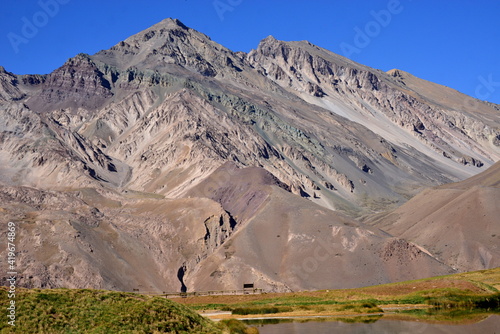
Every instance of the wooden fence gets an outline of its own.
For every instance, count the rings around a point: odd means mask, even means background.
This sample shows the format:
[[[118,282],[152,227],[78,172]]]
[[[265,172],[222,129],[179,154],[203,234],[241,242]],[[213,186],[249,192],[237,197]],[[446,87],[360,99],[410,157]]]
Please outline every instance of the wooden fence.
[[[133,292],[146,295],[162,296],[168,298],[184,298],[198,296],[206,296],[229,295],[237,295],[258,294],[262,294],[264,290],[260,289],[255,288],[251,289],[231,290],[219,290],[205,291],[183,292],[153,292],[141,291],[138,289],[134,289]]]

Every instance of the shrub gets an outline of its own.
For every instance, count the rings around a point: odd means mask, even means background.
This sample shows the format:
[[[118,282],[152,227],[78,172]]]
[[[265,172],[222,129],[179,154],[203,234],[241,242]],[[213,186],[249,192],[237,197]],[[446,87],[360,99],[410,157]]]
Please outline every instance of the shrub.
[[[291,307],[284,307],[270,306],[268,307],[255,307],[237,308],[233,309],[231,313],[241,315],[258,314],[269,314],[287,312],[293,311]]]
[[[241,321],[234,319],[230,319],[228,320],[223,320],[219,323],[224,329],[228,329],[230,334],[258,334],[259,332],[257,328],[253,327],[248,327]]]

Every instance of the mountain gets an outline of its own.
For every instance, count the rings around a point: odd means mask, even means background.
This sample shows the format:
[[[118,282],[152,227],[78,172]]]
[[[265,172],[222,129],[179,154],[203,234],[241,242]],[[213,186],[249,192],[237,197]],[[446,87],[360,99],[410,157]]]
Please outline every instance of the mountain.
[[[175,19],[167,19],[95,55],[79,54],[48,75],[15,75],[0,67],[0,209],[2,222],[18,221],[19,265],[24,269],[20,285],[39,287],[88,287],[124,290],[234,289],[249,281],[273,291],[359,286],[455,272],[449,261],[412,242],[358,219],[399,207],[423,189],[465,179],[484,171],[500,158],[500,106],[476,100],[451,89],[422,80],[400,70],[384,72],[358,64],[307,42],[284,42],[268,36],[250,53],[233,52]]]
[[[451,267],[469,271],[500,267],[500,252],[498,248],[500,236],[500,227],[499,223],[500,211],[498,204],[500,200],[500,163],[497,163],[487,170],[462,182],[448,184],[425,190],[397,209],[389,212],[370,217],[366,222],[394,235],[416,243],[422,246]]]

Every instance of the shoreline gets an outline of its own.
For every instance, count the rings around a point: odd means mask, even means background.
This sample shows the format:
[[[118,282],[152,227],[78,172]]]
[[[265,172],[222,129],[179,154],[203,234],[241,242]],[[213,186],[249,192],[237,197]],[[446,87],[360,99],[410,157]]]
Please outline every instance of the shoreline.
[[[428,305],[407,305],[395,307],[388,305],[385,308],[383,304],[379,308],[383,311],[370,313],[364,312],[363,313],[339,311],[335,312],[305,312],[297,311],[277,313],[267,314],[250,314],[246,315],[232,314],[232,312],[211,310],[206,312],[199,312],[197,313],[211,320],[216,321],[231,319],[244,320],[290,319],[305,319],[322,318],[347,317],[382,316],[392,314],[398,314],[397,310],[410,310],[427,309],[431,307]]]

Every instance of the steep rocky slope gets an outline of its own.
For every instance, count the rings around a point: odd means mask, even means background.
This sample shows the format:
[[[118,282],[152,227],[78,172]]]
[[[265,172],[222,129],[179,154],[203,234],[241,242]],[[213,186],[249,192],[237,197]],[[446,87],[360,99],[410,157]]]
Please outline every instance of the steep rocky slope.
[[[426,248],[447,264],[462,271],[478,270],[500,266],[500,208],[498,204],[500,200],[500,163],[496,163],[491,168],[480,174],[461,182],[449,184],[426,190],[416,196],[396,210],[368,218],[366,222],[384,230],[395,236],[409,240]]]
[[[410,146],[433,159],[433,164],[450,166],[449,160],[481,166],[484,160],[489,165],[498,159],[498,150],[491,150],[490,146],[497,144],[499,122],[497,117],[492,117],[499,111],[492,106],[475,100],[473,105],[466,104],[471,98],[445,87],[418,79],[402,71],[395,70],[385,73],[363,66],[306,42],[284,42],[268,37],[262,41],[257,49],[248,55],[249,60],[257,67],[262,67],[264,73],[287,90],[296,92],[305,100],[363,125],[395,144]]]
[[[469,269],[450,260],[459,253],[453,251],[440,256],[439,249],[426,249],[356,221],[352,218],[394,209],[426,187],[463,180],[490,167],[500,157],[500,107],[467,97],[457,92],[396,70],[385,73],[353,62],[306,42],[282,42],[268,36],[249,54],[229,50],[177,20],[167,19],[95,55],[78,54],[49,75],[16,75],[0,68],[0,209],[2,222],[15,221],[19,223],[19,260],[23,274],[21,284],[28,286],[57,286],[147,290],[237,288],[248,279],[273,290],[355,286],[447,273],[454,267]],[[318,262],[318,249],[330,243],[336,255]]]
[[[234,234],[215,252],[202,261],[194,270],[186,273],[186,286],[198,287],[204,290],[223,289],[228,286],[237,286],[243,282],[252,282],[266,290],[293,291],[306,289],[345,288],[365,286],[381,282],[401,281],[410,278],[419,278],[454,272],[451,268],[438,261],[416,245],[399,238],[394,238],[382,231],[357,222],[290,193],[278,185],[261,170],[254,168],[234,171],[230,166],[224,166],[214,174],[212,181],[202,189],[213,187],[215,196],[227,208],[239,213],[243,222]],[[230,174],[223,183],[217,184],[226,174]]]
[[[226,164],[217,170],[195,189],[189,198],[166,199],[158,195],[128,191],[121,193],[85,188],[66,192],[41,190],[24,187],[1,187],[0,192],[2,233],[6,232],[7,221],[16,221],[18,255],[16,259],[20,274],[19,286],[52,288],[57,287],[81,288],[88,287],[131,291],[135,289],[154,292],[190,290],[239,289],[244,282],[253,282],[267,291],[284,291],[327,288],[354,287],[450,273],[454,270],[430,256],[416,245],[388,235],[382,231],[357,222],[288,192],[278,180],[263,169],[254,167],[241,169],[232,164]],[[201,196],[208,194],[221,203]],[[230,210],[237,215],[233,218],[226,210]]]
[[[2,233],[6,233],[8,220],[16,222],[16,246],[19,252],[16,258],[19,274],[19,286],[53,288],[57,287],[80,288],[88,287],[130,291],[137,289],[144,291],[180,291],[184,271],[189,270],[223,244],[236,227],[236,222],[215,202],[204,198],[170,200],[145,194],[128,192],[121,194],[88,188],[67,192],[44,191],[25,187],[1,187],[0,192]]]

